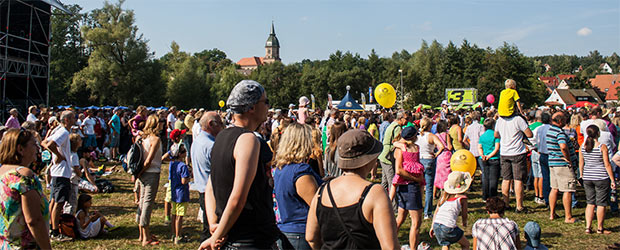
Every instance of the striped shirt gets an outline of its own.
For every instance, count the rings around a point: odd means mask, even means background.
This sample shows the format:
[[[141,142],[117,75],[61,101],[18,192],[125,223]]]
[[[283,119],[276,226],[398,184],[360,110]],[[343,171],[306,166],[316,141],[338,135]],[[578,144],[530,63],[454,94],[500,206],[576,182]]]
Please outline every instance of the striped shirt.
[[[513,221],[506,218],[488,218],[486,219],[480,219],[475,222],[472,228],[472,237],[477,238],[477,249],[483,250],[490,249],[504,249],[509,250],[516,249],[516,242],[519,241],[519,226]]]
[[[548,163],[549,167],[565,167],[569,164],[564,160],[564,156],[561,150],[560,145],[564,143],[566,147],[568,142],[568,137],[561,128],[554,125],[551,125],[548,130],[546,136],[547,147],[549,155]]]
[[[590,181],[603,180],[610,178],[609,177],[604,165],[602,153],[600,148],[602,144],[599,144],[599,146],[592,149],[590,153],[586,152],[585,147],[585,142],[584,145],[581,149],[582,154],[583,152],[584,161],[583,180],[592,180]]]

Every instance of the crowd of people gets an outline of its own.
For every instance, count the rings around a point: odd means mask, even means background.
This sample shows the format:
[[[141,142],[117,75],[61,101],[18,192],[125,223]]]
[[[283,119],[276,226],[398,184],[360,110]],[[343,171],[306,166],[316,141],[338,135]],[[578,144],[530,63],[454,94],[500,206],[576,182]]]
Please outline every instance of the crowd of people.
[[[244,79],[233,88],[227,100],[227,112],[192,109],[185,111],[175,108],[151,110],[141,105],[135,109],[116,108],[108,110],[30,107],[26,121],[20,124],[19,111],[11,110],[11,116],[0,130],[0,194],[2,198],[0,242],[3,248],[51,248],[50,240],[63,241],[69,239],[61,231],[61,214],[75,215],[81,238],[92,238],[117,228],[101,213],[93,209],[94,197],[88,194],[100,192],[96,181],[106,169],[95,168],[94,162],[110,161],[128,170],[132,150],[140,150],[140,169],[131,173],[137,210],[136,221],[142,246],[158,245],[161,241],[149,229],[164,162],[168,162],[164,220],[171,225],[172,240],[175,244],[189,240],[182,231],[190,200],[190,188],[199,193],[200,218],[202,224],[200,249],[399,249],[398,232],[408,216],[412,219],[407,242],[411,249],[430,248],[429,243],[420,241],[421,225],[429,222],[431,236],[444,250],[457,243],[464,249],[547,249],[541,242],[541,226],[532,220],[524,226],[526,245],[521,245],[520,226],[506,216],[505,212],[526,213],[530,210],[524,203],[526,191],[533,193],[535,203],[548,207],[549,220],[559,219],[557,203],[561,199],[565,224],[578,222],[571,210],[581,202],[586,208],[584,233],[611,234],[604,222],[608,206],[617,216],[618,210],[615,192],[619,171],[620,111],[596,107],[566,110],[546,107],[525,109],[521,106],[515,81],[507,79],[496,108],[454,109],[444,102],[437,110],[409,110],[345,111],[334,108],[311,110],[308,98],[300,97],[298,106],[292,104],[288,110],[271,109],[267,92],[259,82]],[[468,240],[464,233],[468,228],[468,196],[474,182],[479,182],[488,217],[476,221],[471,227],[473,241]],[[452,171],[452,155],[473,158],[475,172]],[[577,189],[585,189],[585,200],[575,195]],[[43,191],[46,185],[50,190],[49,202]]]

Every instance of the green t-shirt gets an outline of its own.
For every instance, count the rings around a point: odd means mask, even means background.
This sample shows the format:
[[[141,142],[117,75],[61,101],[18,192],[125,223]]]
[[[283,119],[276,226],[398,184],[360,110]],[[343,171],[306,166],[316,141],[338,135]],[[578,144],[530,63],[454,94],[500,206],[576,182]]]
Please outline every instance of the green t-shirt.
[[[401,131],[401,127],[399,126],[398,122],[394,121],[387,127],[384,133],[383,146],[383,150],[379,156],[379,160],[384,163],[387,164],[391,164],[391,162],[386,158],[393,146],[392,140],[398,135],[399,135]]]
[[[495,143],[499,143],[500,139],[499,138],[495,138],[494,131],[495,130],[490,129],[485,131],[482,135],[479,140],[479,144],[483,146],[482,147],[484,155],[488,155],[489,154],[495,150]],[[499,159],[499,152],[494,156],[489,159]]]
[[[540,122],[535,122],[529,125],[529,129],[532,131],[538,127],[542,125],[542,123]]]

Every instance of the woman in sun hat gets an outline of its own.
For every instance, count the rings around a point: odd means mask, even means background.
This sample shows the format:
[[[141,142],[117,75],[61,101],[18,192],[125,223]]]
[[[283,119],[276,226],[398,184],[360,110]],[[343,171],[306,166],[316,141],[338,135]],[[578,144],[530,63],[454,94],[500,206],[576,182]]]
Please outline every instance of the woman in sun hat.
[[[468,206],[466,193],[472,182],[471,174],[467,172],[454,171],[449,174],[447,179],[444,184],[444,190],[434,215],[432,227],[429,233],[431,237],[435,237],[443,249],[449,249],[450,245],[458,242],[463,249],[469,249],[469,241],[465,238],[463,230],[457,226],[458,217],[462,216],[462,226],[467,229],[467,220]]]
[[[390,202],[383,188],[366,180],[371,169],[376,166],[378,156],[381,152],[383,147],[381,143],[372,137],[368,132],[360,130],[349,130],[338,139],[338,167],[344,171],[342,175],[321,186],[311,203],[306,226],[306,239],[313,249],[323,248],[330,249],[395,249],[400,248],[398,243],[395,222]]]

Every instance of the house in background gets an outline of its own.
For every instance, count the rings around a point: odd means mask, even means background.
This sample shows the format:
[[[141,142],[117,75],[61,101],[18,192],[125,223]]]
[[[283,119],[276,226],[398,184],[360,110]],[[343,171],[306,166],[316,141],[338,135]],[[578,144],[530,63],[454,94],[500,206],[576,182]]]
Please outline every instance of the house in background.
[[[620,85],[620,74],[600,74],[595,76],[597,77],[589,79],[589,82],[593,88],[598,88],[601,92],[606,93],[605,100],[607,102],[618,102],[617,89]]]
[[[599,66],[599,68],[601,73],[606,73],[613,74],[613,70],[612,69],[608,63],[604,63]]]
[[[548,92],[551,93],[556,89],[559,84],[559,82],[557,78],[552,76],[551,77],[547,77],[541,76],[537,79],[542,82],[543,82]]]
[[[552,105],[561,105],[565,108],[578,102],[582,101],[586,101],[590,102],[594,104],[599,104],[599,105],[604,103],[598,95],[595,90],[591,89],[561,89],[557,88],[552,92],[550,96],[545,102],[545,104]]]

